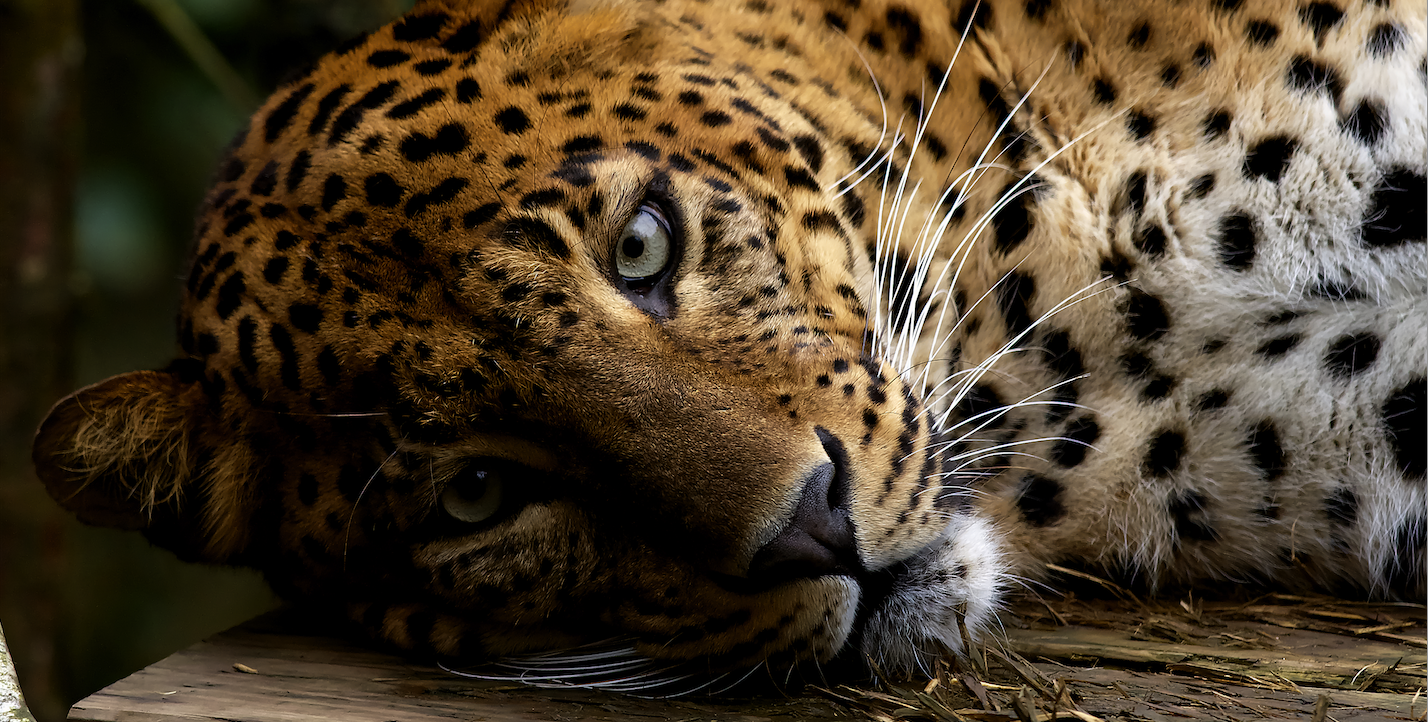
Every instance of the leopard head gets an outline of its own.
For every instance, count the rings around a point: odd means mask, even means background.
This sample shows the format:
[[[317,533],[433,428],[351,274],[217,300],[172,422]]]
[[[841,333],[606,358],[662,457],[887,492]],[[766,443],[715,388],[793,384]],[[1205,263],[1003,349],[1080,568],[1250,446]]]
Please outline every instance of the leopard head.
[[[989,619],[1000,585],[995,536],[973,512],[922,390],[887,359],[871,333],[880,311],[873,184],[848,181],[872,167],[884,132],[876,100],[836,92],[816,58],[849,53],[841,37],[820,21],[754,50],[740,29],[767,21],[753,9],[716,31],[679,3],[489,3],[429,0],[404,18],[335,52],[274,94],[233,144],[202,209],[179,322],[180,357],[164,370],[128,373],[82,390],[57,404],[36,438],[34,459],[52,495],[86,522],[136,530],[188,559],[260,568],[279,592],[338,607],[395,646],[445,656],[488,657],[620,636],[643,656],[730,666],[867,653],[894,667],[952,648]]]

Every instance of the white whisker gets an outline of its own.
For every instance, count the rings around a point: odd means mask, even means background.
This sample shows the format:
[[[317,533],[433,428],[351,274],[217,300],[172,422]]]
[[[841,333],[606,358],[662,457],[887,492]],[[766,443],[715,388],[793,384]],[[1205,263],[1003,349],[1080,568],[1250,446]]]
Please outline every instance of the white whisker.
[[[395,449],[377,468],[362,487],[356,499],[353,503],[344,527],[343,551],[342,553],[343,571],[346,572],[346,565],[350,543],[350,534],[353,520],[358,506],[372,484],[381,473],[382,469],[397,455],[399,449]]]
[[[844,33],[840,33],[853,49],[862,63],[873,85],[879,101],[882,120],[882,126],[879,139],[867,156],[850,171],[835,181],[831,187],[836,188],[843,185],[849,178],[857,174],[877,156],[888,131],[888,117],[885,97],[877,78],[865,55],[855,42]],[[859,182],[852,182],[843,187],[834,194],[835,199],[841,196],[856,186]]]

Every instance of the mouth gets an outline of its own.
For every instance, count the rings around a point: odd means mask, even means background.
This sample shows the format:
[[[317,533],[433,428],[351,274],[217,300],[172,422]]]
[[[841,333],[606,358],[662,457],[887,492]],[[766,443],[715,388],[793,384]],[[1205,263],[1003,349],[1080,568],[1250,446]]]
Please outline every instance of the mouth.
[[[872,660],[874,671],[898,674],[924,668],[929,660],[949,654],[963,655],[995,622],[995,617],[1009,579],[1003,570],[1004,550],[997,531],[987,519],[971,514],[954,514],[945,535],[936,543],[900,563],[893,572],[882,577],[886,586],[879,590],[868,589],[866,603],[860,607],[855,629],[857,657]],[[839,656],[852,652],[854,641],[850,640]]]
[[[854,622],[855,633],[860,632],[870,616],[882,607],[893,594],[900,581],[909,575],[911,568],[907,559],[874,572],[865,572],[856,578],[862,594],[857,615]]]
[[[866,678],[870,672],[865,642],[875,619],[901,612],[889,608],[901,594],[926,582],[918,577],[927,577],[926,567],[936,564],[928,560],[936,555],[940,539],[909,558],[875,570],[869,570],[855,559],[848,561],[836,571],[809,575],[803,579],[843,578],[853,584],[857,595],[857,609],[845,641],[832,658],[814,666],[819,670],[813,682],[824,683],[828,679]],[[727,577],[717,581],[732,591],[758,593],[789,583],[786,581],[770,583],[758,579]]]
[[[862,651],[865,626],[896,586],[898,570],[891,568],[873,572],[822,575],[846,578],[856,584],[860,599],[859,610],[850,634],[838,652],[824,663],[778,653],[762,661],[725,668],[711,667],[707,660],[671,660],[652,657],[637,651],[633,638],[612,638],[558,651],[509,656],[471,668],[446,670],[459,676],[490,681],[516,682],[542,688],[578,688],[603,690],[641,698],[666,699],[696,695],[709,697],[732,693],[752,695],[785,693],[808,684],[824,686],[866,680],[875,672]]]
[[[871,621],[879,615],[885,613],[885,607],[894,594],[902,580],[910,573],[910,566],[905,560],[875,571],[864,571],[852,577],[859,589],[859,603],[850,631],[843,645],[833,658],[819,667],[820,675],[828,680],[845,679],[866,679],[874,670],[870,669],[865,651],[865,642]]]
[[[848,582],[847,593],[858,596],[857,610],[843,644],[833,656],[822,663],[785,650],[767,658],[726,667],[711,666],[709,659],[659,659],[637,650],[634,638],[618,637],[560,651],[510,656],[476,667],[450,671],[463,676],[552,688],[576,687],[617,692],[638,697],[663,698],[697,695],[779,693],[807,684],[826,686],[904,671],[907,666],[897,662],[909,653],[921,659],[961,647],[956,640],[941,638],[935,630],[916,630],[920,615],[911,612],[924,602],[915,596],[929,584],[942,581],[939,573],[948,544],[945,538],[910,559],[876,570],[825,574],[814,578],[840,578]],[[927,615],[952,618],[955,610],[925,610]],[[899,639],[889,631],[912,631],[913,638]],[[902,644],[902,649],[884,650]]]

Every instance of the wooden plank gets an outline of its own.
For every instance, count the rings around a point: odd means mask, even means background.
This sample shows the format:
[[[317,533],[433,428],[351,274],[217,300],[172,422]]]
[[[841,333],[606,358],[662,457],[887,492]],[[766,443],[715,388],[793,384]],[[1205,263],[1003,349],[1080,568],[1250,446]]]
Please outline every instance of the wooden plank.
[[[1004,614],[1008,638],[990,644],[986,673],[980,678],[943,660],[934,665],[935,680],[806,689],[803,697],[643,699],[579,690],[540,690],[511,683],[473,681],[348,641],[291,611],[260,618],[178,653],[80,702],[71,713],[72,721],[149,722],[180,720],[283,722],[335,719],[363,722],[471,720],[829,720],[864,715],[881,720],[1017,722],[1019,710],[1040,722],[1051,719],[1112,720],[1185,720],[1310,719],[1322,695],[1328,695],[1328,718],[1340,722],[1427,720],[1428,700],[1419,694],[1428,665],[1423,648],[1369,639],[1353,631],[1387,624],[1420,635],[1422,605],[1367,607],[1344,602],[1266,609],[1230,603],[1216,605],[1069,600],[1016,604]],[[1304,621],[1313,618],[1344,621],[1341,627]]]
[[[937,682],[927,686],[889,685],[878,691],[843,685],[829,692],[880,720],[911,718],[956,722],[973,719],[979,722],[1048,722],[1052,719],[1076,719],[1088,722],[1159,720],[1309,720],[1324,696],[1328,718],[1342,722],[1423,721],[1428,699],[1405,694],[1363,692],[1306,687],[1280,688],[1247,687],[1180,675],[1041,662],[1026,665],[1035,676],[1053,689],[1050,693],[1033,693],[1032,687],[1000,673],[994,663],[989,682],[991,704],[941,669]]]
[[[783,698],[748,700],[650,700],[583,690],[541,690],[518,684],[469,680],[435,667],[417,664],[334,637],[291,634],[270,619],[232,629],[173,655],[114,684],[76,704],[68,718],[75,722],[164,722],[214,720],[253,722],[302,722],[339,719],[348,722],[435,722],[439,720],[489,720],[494,722],[679,719],[754,722],[760,720],[847,720],[848,712],[831,701],[814,698]],[[242,673],[235,664],[254,671]]]
[[[1298,690],[1270,689],[1228,685],[1220,682],[1104,668],[1067,668],[1045,663],[1036,666],[1052,679],[1063,679],[1080,698],[1082,710],[1102,718],[1148,716],[1145,712],[1171,713],[1191,719],[1229,719],[1250,718],[1309,719],[1321,694],[1329,695],[1330,713],[1339,722],[1397,719],[1420,719],[1428,705],[1428,700],[1410,695],[1302,687]]]
[[[1053,630],[1008,629],[1008,639],[1012,649],[1025,656],[1067,659],[1092,657],[1104,660],[1141,664],[1162,664],[1172,671],[1222,676],[1226,681],[1272,683],[1282,678],[1300,684],[1342,689],[1356,689],[1366,674],[1377,675],[1375,683],[1385,688],[1410,691],[1422,686],[1421,664],[1415,665],[1420,674],[1414,675],[1396,671],[1405,661],[1416,662],[1415,655],[1401,647],[1368,640],[1348,640],[1328,634],[1312,655],[1280,649],[1268,655],[1262,650],[1223,648],[1133,640],[1120,631],[1075,627],[1065,627]]]

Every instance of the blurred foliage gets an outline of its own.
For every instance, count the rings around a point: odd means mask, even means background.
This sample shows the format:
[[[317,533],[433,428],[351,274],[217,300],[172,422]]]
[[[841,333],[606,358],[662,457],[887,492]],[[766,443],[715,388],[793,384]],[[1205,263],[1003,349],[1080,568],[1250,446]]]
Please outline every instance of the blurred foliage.
[[[196,66],[142,2],[135,0],[87,0],[81,7],[86,50],[84,80],[84,147],[76,203],[76,290],[82,309],[77,372],[82,385],[125,370],[162,365],[173,352],[172,324],[183,260],[189,247],[193,216],[222,150],[254,109],[235,107]],[[301,69],[344,40],[386,22],[410,6],[411,0],[176,0],[260,99],[273,91],[287,75]]]
[[[74,210],[75,270],[71,284],[77,307],[74,344],[76,385],[84,385],[127,370],[162,367],[176,351],[173,325],[194,215],[222,150],[254,108],[235,107],[140,0],[82,0],[81,13],[85,55],[82,87],[83,145]],[[43,541],[64,548],[63,582],[53,611],[60,616],[55,639],[10,639],[12,646],[30,645],[30,658],[46,660],[52,669],[19,673],[22,679],[55,679],[54,688],[25,689],[40,719],[61,719],[70,704],[115,680],[205,636],[272,606],[276,602],[254,572],[184,565],[136,535],[67,524],[63,527],[63,538]],[[387,22],[409,7],[412,0],[176,0],[178,4],[259,99],[268,96],[286,77],[348,38]],[[0,584],[23,590],[33,581],[7,575],[6,569],[24,569],[0,557]]]

